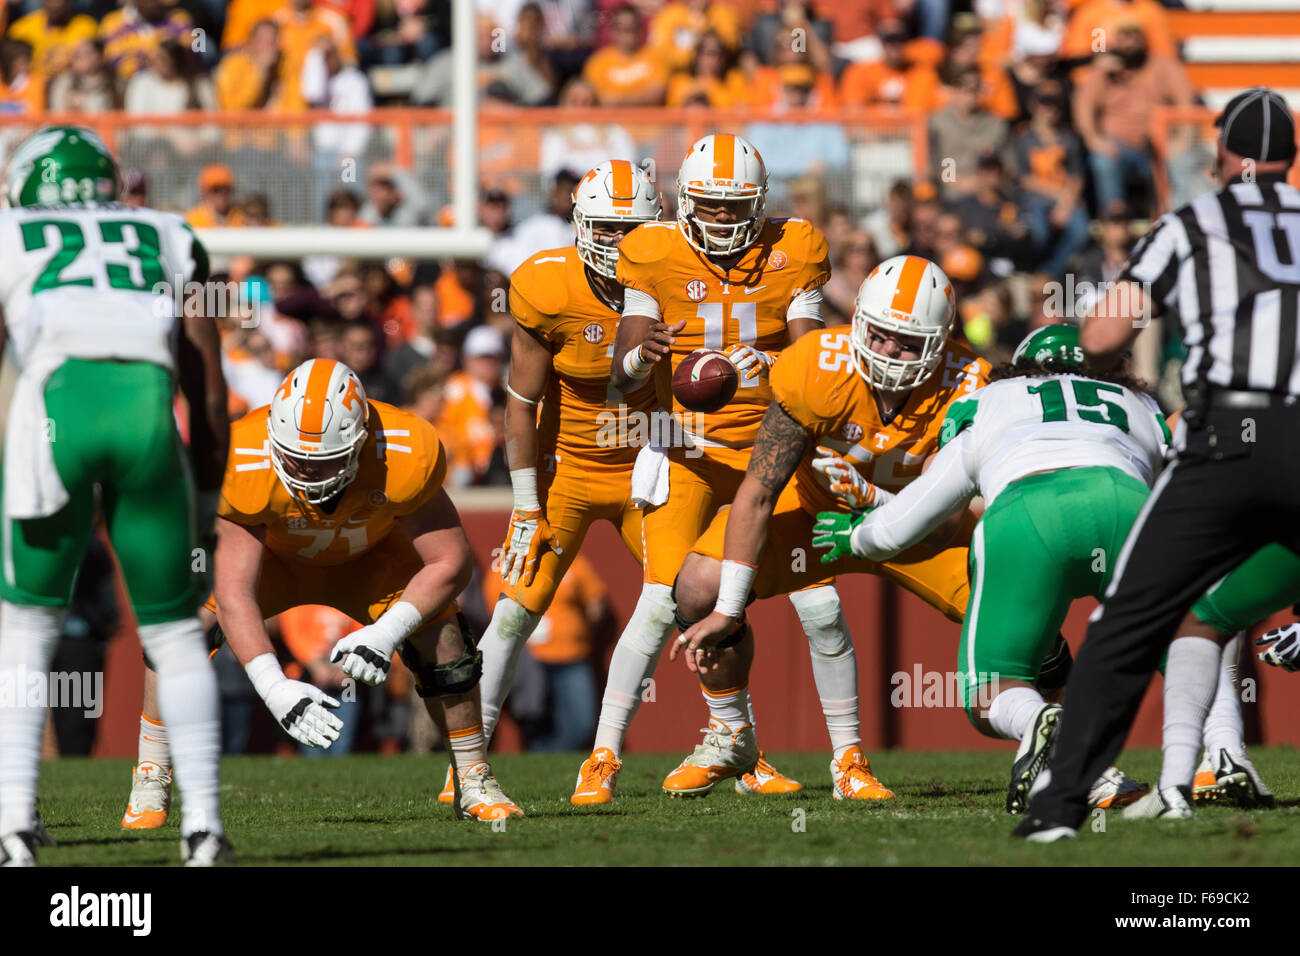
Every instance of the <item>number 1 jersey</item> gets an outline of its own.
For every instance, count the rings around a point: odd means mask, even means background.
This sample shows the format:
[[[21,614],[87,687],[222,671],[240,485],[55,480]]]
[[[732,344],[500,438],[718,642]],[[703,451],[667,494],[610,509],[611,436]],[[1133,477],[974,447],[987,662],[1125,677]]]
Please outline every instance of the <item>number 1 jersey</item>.
[[[12,349],[20,367],[36,349],[53,349],[69,357],[151,362],[172,369],[174,321],[183,304],[186,283],[207,280],[207,255],[191,228],[176,214],[112,203],[76,203],[0,210],[0,300]]]

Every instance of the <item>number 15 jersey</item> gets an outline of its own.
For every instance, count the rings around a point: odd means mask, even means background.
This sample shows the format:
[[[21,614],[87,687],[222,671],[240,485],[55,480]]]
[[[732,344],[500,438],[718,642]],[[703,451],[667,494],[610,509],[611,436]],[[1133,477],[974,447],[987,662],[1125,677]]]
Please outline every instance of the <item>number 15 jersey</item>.
[[[52,349],[68,357],[150,362],[172,369],[172,333],[186,283],[207,281],[207,256],[191,228],[176,214],[112,203],[76,203],[0,210],[0,298],[8,334],[20,366],[38,349]]]

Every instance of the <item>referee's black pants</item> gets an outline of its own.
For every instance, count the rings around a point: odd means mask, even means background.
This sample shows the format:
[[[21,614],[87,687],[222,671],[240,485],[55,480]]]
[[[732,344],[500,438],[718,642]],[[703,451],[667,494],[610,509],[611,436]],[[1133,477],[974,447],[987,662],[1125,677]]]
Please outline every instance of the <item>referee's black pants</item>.
[[[1159,477],[1116,562],[1114,574],[1104,602],[1094,614],[1072,672],[1061,727],[1050,763],[1050,783],[1031,802],[1027,814],[1048,822],[1079,827],[1086,819],[1088,789],[1120,753],[1150,681],[1186,612],[1206,590],[1266,543],[1281,542],[1300,554],[1300,406],[1276,403],[1260,408],[1210,409],[1201,428],[1186,430],[1184,449]]]

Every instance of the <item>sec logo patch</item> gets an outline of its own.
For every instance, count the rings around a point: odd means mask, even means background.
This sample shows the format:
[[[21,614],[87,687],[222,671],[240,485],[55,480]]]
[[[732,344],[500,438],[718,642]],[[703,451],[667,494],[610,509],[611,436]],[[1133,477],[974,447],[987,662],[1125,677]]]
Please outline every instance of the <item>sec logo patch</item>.
[[[843,436],[846,441],[857,442],[863,437],[864,432],[863,427],[855,423],[848,423],[843,428]]]
[[[686,295],[693,301],[699,302],[704,299],[707,294],[707,285],[701,280],[692,280],[686,284]]]
[[[597,344],[604,338],[604,329],[602,325],[598,323],[591,323],[584,328],[583,332],[583,336],[586,341],[591,344]]]
[[[788,262],[788,258],[785,252],[781,250],[774,250],[769,257],[769,266],[774,270],[779,270],[785,267]]]
[[[286,519],[286,526],[291,530],[300,530],[307,527],[308,521],[305,517],[299,516],[292,516]]]

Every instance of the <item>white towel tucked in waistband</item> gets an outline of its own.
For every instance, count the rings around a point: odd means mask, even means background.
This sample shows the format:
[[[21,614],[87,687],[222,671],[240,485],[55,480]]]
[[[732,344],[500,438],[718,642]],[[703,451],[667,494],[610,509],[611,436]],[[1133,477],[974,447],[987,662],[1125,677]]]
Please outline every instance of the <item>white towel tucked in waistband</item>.
[[[635,461],[631,482],[631,500],[634,507],[643,508],[662,505],[669,499],[669,460],[665,449],[658,446],[647,445],[640,450]]]
[[[68,358],[60,350],[39,350],[31,356],[19,375],[12,399],[5,435],[4,462],[4,513],[7,518],[24,519],[48,516],[58,512],[71,498],[56,469],[53,454],[53,442],[57,437],[49,426],[44,393],[49,378]]]

